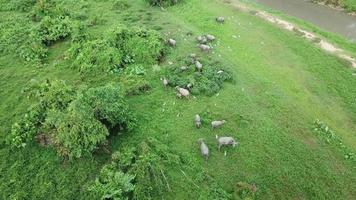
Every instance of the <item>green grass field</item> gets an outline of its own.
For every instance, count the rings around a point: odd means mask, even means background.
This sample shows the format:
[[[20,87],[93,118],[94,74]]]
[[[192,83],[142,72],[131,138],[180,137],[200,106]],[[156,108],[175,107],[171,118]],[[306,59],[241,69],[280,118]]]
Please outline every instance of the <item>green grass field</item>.
[[[160,66],[145,66],[147,71],[146,78],[151,83],[151,90],[147,93],[126,98],[137,116],[139,126],[133,133],[110,137],[110,151],[119,151],[126,147],[133,147],[148,137],[169,140],[168,148],[183,154],[190,162],[168,168],[167,179],[172,189],[161,196],[157,195],[154,199],[223,199],[218,196],[213,198],[206,195],[208,189],[221,188],[232,195],[231,199],[242,199],[250,197],[234,193],[237,182],[255,183],[258,189],[252,199],[353,199],[356,195],[354,188],[356,179],[355,156],[345,160],[345,153],[353,153],[356,149],[356,79],[348,65],[334,56],[324,52],[295,34],[281,29],[251,14],[242,12],[216,0],[186,0],[182,3],[162,10],[148,5],[142,0],[128,1],[131,7],[123,11],[112,10],[112,1],[98,1],[88,0],[87,12],[89,16],[98,15],[102,21],[88,30],[93,34],[102,35],[118,24],[136,25],[155,29],[177,40],[177,47],[171,50]],[[94,180],[103,165],[110,161],[110,154],[99,150],[91,157],[85,157],[64,163],[54,149],[41,147],[34,143],[22,149],[12,149],[4,142],[13,123],[20,119],[31,103],[22,91],[31,80],[61,79],[78,88],[84,85],[99,86],[109,83],[120,84],[121,77],[117,74],[81,74],[76,70],[64,67],[63,55],[71,44],[69,40],[63,40],[52,45],[49,49],[49,55],[45,66],[28,65],[12,53],[2,53],[0,57],[0,125],[0,199],[92,199],[86,190],[89,183]],[[195,53],[202,57],[210,57],[218,61],[232,72],[233,80],[224,84],[224,88],[216,95],[210,97],[199,95],[188,100],[177,99],[172,88],[164,89],[160,81],[161,74],[170,63],[177,64],[177,59]],[[193,121],[196,113],[204,113],[212,119],[224,119],[228,122],[221,129],[212,130],[208,123],[200,129],[195,128]],[[314,122],[317,118],[327,124],[343,142],[344,148],[333,142],[328,143],[323,135],[314,131]],[[196,46],[195,36],[208,33],[215,35],[217,40],[211,53],[201,53]],[[236,148],[226,148],[227,156],[217,151],[215,135],[226,135],[235,137],[240,145]],[[196,140],[203,137],[210,147],[211,155],[207,164],[201,157]],[[21,14],[14,11],[1,11],[0,19]],[[202,170],[211,177],[212,181],[199,180],[198,175]],[[223,25],[215,22],[216,16],[223,16],[227,19]],[[340,44],[351,44],[342,38],[336,38]],[[185,177],[178,168],[185,170]],[[350,45],[348,51],[356,50]]]

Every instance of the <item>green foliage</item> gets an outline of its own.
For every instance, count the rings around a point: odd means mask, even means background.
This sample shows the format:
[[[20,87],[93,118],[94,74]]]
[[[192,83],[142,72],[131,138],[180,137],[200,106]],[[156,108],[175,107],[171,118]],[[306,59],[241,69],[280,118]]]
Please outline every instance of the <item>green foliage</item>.
[[[88,37],[80,30],[85,28],[77,26],[75,37],[74,36],[72,46],[68,52],[69,58],[72,62],[73,60],[72,66],[78,69],[82,72],[91,72],[96,71],[111,72],[116,72],[127,65],[133,64],[129,72],[130,73],[144,73],[143,65],[148,65],[156,63],[163,55],[165,51],[165,46],[162,38],[158,32],[150,30],[135,28],[119,27],[110,32],[108,36],[103,39],[85,40]]]
[[[115,152],[113,155],[113,163],[119,168],[126,173],[135,175],[135,181],[134,179],[135,188],[133,193],[134,199],[138,199],[142,200],[149,199],[154,199],[154,197],[163,195],[163,193],[170,190],[168,177],[165,173],[168,166],[178,166],[182,161],[180,157],[169,149],[168,146],[157,140],[153,138],[149,138],[142,142],[135,148],[129,148],[124,150],[120,152]]]
[[[177,4],[177,3],[183,1],[181,0],[146,0],[146,3],[147,1],[150,5],[155,6],[161,6],[159,7],[167,6],[171,6]]]
[[[342,6],[346,8],[348,11],[352,12],[356,12],[356,1],[352,0],[344,0],[342,4]]]
[[[8,144],[9,144],[13,147],[18,148],[25,147],[28,143],[32,141],[34,137],[39,132],[41,124],[44,121],[45,115],[43,106],[40,104],[36,104],[30,108],[24,116],[20,121],[13,124],[8,140]]]
[[[47,80],[45,82],[41,83],[37,82],[36,80],[32,80],[30,83],[29,87],[25,88],[24,92],[28,92],[28,97],[36,99],[37,101],[41,103],[46,110],[52,110],[50,109],[59,110],[65,110],[74,98],[76,94],[75,89],[70,86],[67,85],[64,81],[58,80],[51,81]]]
[[[47,17],[51,17],[55,18],[60,16],[67,17],[70,15],[70,8],[69,10],[66,6],[62,6],[57,0],[37,0],[35,5],[32,8],[29,14],[29,17],[34,21],[38,22],[42,20],[43,18]]]
[[[100,145],[104,144],[109,133],[106,127],[101,123],[93,117],[93,112],[88,108],[77,104],[77,102],[73,102],[69,109],[68,113],[65,114],[53,124],[57,132],[55,136],[58,147],[57,150],[60,155],[64,156],[68,156],[71,158],[78,158],[84,155],[89,155]],[[75,106],[74,108],[71,106]]]
[[[93,14],[95,15],[91,15],[88,20],[88,25],[91,26],[95,26],[104,24],[105,20],[104,19],[103,14]]]
[[[96,119],[102,122],[110,128],[118,126],[120,127],[120,130],[126,129],[127,130],[132,130],[135,126],[135,120],[125,100],[119,87],[111,85],[104,86],[90,89],[81,95],[77,98],[75,103],[79,106],[83,106],[90,107]]]
[[[12,4],[15,10],[17,4],[17,6],[29,7],[25,9],[32,11],[28,14],[32,21],[23,15],[19,15],[16,17],[12,16],[0,23],[0,30],[1,34],[0,41],[1,46],[0,50],[10,53],[15,52],[27,61],[38,63],[42,62],[47,56],[47,50],[45,46],[64,38],[68,37],[71,33],[72,25],[73,21],[71,17],[76,15],[71,12],[71,7],[76,5],[73,0],[68,0],[65,2],[58,2],[54,0],[40,0],[36,1],[24,1],[21,3],[13,0],[5,5]]]
[[[72,66],[79,69],[79,71],[84,72],[98,71],[107,72],[112,72],[117,71],[119,67],[122,59],[122,55],[120,53],[116,48],[112,46],[110,42],[102,39],[97,39],[95,40],[91,40],[79,43],[73,43],[69,51],[69,55],[72,60],[74,60]]]
[[[0,51],[8,53],[14,53],[26,61],[29,62],[39,63],[45,58],[47,57],[47,50],[43,44],[42,44],[40,36],[34,30],[32,26],[32,22],[20,16],[11,16],[13,17],[6,18],[0,21]]]
[[[183,33],[190,31],[207,32],[216,35],[219,39],[217,50],[223,57],[221,66],[231,66],[230,70],[237,76],[236,83],[230,84],[218,98],[199,98],[198,102],[181,102],[176,100],[160,87],[155,88],[150,94],[138,97],[128,97],[132,106],[142,109],[139,114],[140,128],[143,132],[126,136],[113,137],[110,148],[121,151],[122,146],[137,149],[136,144],[140,139],[150,137],[164,138],[162,132],[167,132],[167,136],[172,142],[169,151],[185,152],[194,161],[174,168],[167,163],[164,172],[173,191],[157,195],[152,192],[152,199],[197,199],[201,194],[201,199],[219,199],[225,197],[225,193],[233,192],[236,182],[243,180],[256,180],[261,188],[255,199],[284,199],[288,198],[323,199],[347,199],[354,196],[353,188],[355,177],[353,163],[348,160],[340,160],[340,154],[333,145],[326,145],[310,138],[311,131],[306,130],[306,124],[310,123],[309,119],[316,116],[323,116],[329,120],[337,134],[344,139],[345,145],[353,146],[355,141],[351,133],[355,131],[353,124],[355,117],[355,78],[350,70],[337,60],[296,37],[285,33],[267,23],[232,9],[219,1],[203,0],[189,0],[190,4],[182,5],[161,13],[157,8],[148,7],[140,1],[130,1],[132,8],[129,13],[140,19],[148,13],[152,13],[152,20],[143,22],[147,27],[160,26],[164,33],[171,32],[178,41],[189,40],[179,44],[169,59],[176,64],[177,55],[185,55],[198,49],[188,41],[193,40]],[[94,158],[82,158],[68,163],[64,162],[50,149],[43,149],[28,143],[25,150],[13,150],[2,144],[3,137],[10,134],[11,122],[30,105],[18,92],[27,84],[26,80],[35,77],[59,77],[69,80],[81,88],[83,84],[101,85],[118,78],[102,73],[83,77],[69,69],[51,66],[62,61],[62,52],[70,45],[66,42],[62,45],[52,45],[47,68],[26,65],[12,56],[4,56],[0,61],[2,80],[0,92],[1,106],[0,125],[0,199],[100,199],[88,197],[89,193],[84,189],[93,176],[99,175],[100,169],[106,162],[107,155],[100,151],[95,154]],[[197,137],[206,137],[208,145],[215,149],[216,141],[214,137],[201,129],[197,131],[191,123],[193,114],[203,112],[207,107],[213,114],[202,115],[203,122],[223,118],[229,122],[226,131],[234,135],[245,145],[227,152],[227,157],[213,149],[211,158],[207,164],[201,159],[196,141]],[[89,31],[96,35],[107,29],[113,24],[122,22],[124,16],[112,9],[112,2],[88,0],[90,10],[81,10],[91,16],[101,12],[109,22],[99,27],[91,27]],[[241,22],[241,27],[231,22],[219,28],[212,18],[222,13]],[[143,65],[146,69],[145,79],[155,85],[159,86],[158,71],[152,71],[149,65]],[[203,167],[214,179],[215,183],[197,180],[195,175],[200,172]],[[45,123],[57,119],[62,119],[63,112],[47,112]],[[9,17],[16,17],[18,12],[1,12],[0,23]],[[264,44],[271,44],[266,52],[258,40],[255,44],[252,38],[260,38],[262,30]],[[239,120],[239,114],[247,117],[252,121],[244,124]],[[122,165],[129,166],[136,161],[129,159],[121,160]],[[136,158],[136,150],[132,150],[133,155],[126,158]],[[237,40],[230,36],[240,34],[241,38]],[[54,128],[48,126],[50,133],[55,134]],[[29,22],[25,27],[32,27],[34,22]],[[186,173],[186,177],[176,168],[180,168]],[[218,53],[205,56],[216,58]],[[166,105],[164,114],[160,107]],[[125,71],[130,68],[131,64],[124,67]],[[345,40],[340,37],[336,43]],[[68,3],[69,0],[57,0]],[[344,42],[339,48],[345,48]],[[254,28],[249,23],[259,26]],[[165,65],[156,68],[164,69]],[[40,135],[48,131],[40,131]]]
[[[218,200],[231,200],[233,199],[231,194],[226,191],[221,187],[217,184],[216,180],[207,173],[206,169],[202,168],[196,168],[195,171],[199,172],[195,174],[195,178],[194,180],[200,183],[204,183],[209,187],[202,189],[202,190],[199,195],[198,199],[201,200],[207,199]]]
[[[72,24],[72,31],[71,35],[72,43],[76,44],[80,44],[85,42],[85,41],[89,40],[90,36],[88,33],[88,27],[87,25],[83,23],[78,21],[74,21]],[[77,50],[78,52],[78,49]]]
[[[63,39],[70,35],[71,31],[71,21],[69,17],[65,17],[61,16],[57,17],[53,17],[45,16],[41,21],[39,25],[37,30],[41,40],[44,44],[49,45],[58,40]]]
[[[150,90],[151,88],[150,84],[144,77],[135,75],[129,75],[131,76],[126,76],[121,80],[125,90],[125,94],[130,96],[131,95],[137,95],[141,94]]]
[[[36,1],[37,0],[0,0],[0,4],[1,6],[0,10],[5,11],[26,11],[30,10],[33,5],[35,5]]]
[[[162,58],[166,50],[163,37],[156,31],[142,28],[135,27],[129,28],[124,26],[120,26],[111,31],[110,32],[109,37],[113,44],[115,44],[116,48],[119,49],[125,59],[122,64],[126,64],[134,62],[138,64],[154,64]],[[129,62],[126,61],[129,60]]]
[[[200,62],[203,64],[203,68],[202,72],[196,71],[195,66],[191,61],[185,61],[181,64],[188,66],[187,70],[183,71],[177,66],[170,67],[165,71],[165,75],[169,81],[169,85],[173,87],[179,86],[180,87],[187,88],[188,83],[193,85],[191,89],[192,94],[204,94],[208,96],[211,96],[219,92],[222,88],[224,82],[232,80],[232,76],[229,71],[222,67],[220,63],[204,60]]]
[[[31,141],[37,133],[42,132],[46,134],[50,134],[58,153],[73,158],[77,158],[90,153],[95,150],[98,146],[104,144],[108,135],[112,132],[117,131],[130,131],[135,127],[136,121],[129,109],[125,101],[119,88],[111,85],[95,88],[88,89],[87,91],[77,93],[73,88],[68,86],[62,81],[52,81],[48,81],[40,84],[34,81],[24,91],[29,93],[29,97],[37,100],[36,109],[31,109],[20,122],[14,124],[10,136],[9,143],[16,147],[26,146],[26,142]]]
[[[118,10],[120,11],[125,10],[131,7],[130,6],[130,5],[127,0],[113,0],[113,8],[114,10]]]
[[[61,147],[59,153],[62,154],[67,155],[71,158],[78,158],[91,153],[100,145],[104,144],[108,135],[110,134],[110,130],[132,130],[135,126],[135,120],[129,109],[129,108],[124,99],[119,88],[111,85],[90,89],[83,93],[79,93],[77,98],[71,103],[67,111],[61,119],[54,123],[55,128],[58,132],[57,136],[59,145]]]
[[[125,174],[122,172],[116,169],[111,165],[106,165],[101,170],[99,178],[96,179],[94,184],[93,184],[89,187],[89,191],[93,193],[100,199],[104,200],[108,199],[115,200],[125,200],[129,199],[129,194],[134,190],[134,186],[132,182],[134,178],[134,176],[133,175]]]
[[[65,84],[63,81],[52,81],[54,82],[47,81],[41,84],[34,81],[24,91],[30,93],[28,97],[33,98],[38,102],[32,106],[20,121],[16,123],[12,126],[11,133],[8,139],[10,144],[14,147],[24,147],[29,142],[33,140],[34,136],[44,130],[43,125],[46,119],[47,115],[50,110],[62,110],[66,109],[71,101],[73,100],[75,93],[73,89]]]

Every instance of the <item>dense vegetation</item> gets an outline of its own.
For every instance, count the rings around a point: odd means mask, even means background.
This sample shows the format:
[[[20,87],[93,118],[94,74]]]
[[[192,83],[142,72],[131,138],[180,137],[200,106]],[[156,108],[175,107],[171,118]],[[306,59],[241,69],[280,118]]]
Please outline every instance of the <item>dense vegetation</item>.
[[[0,124],[0,199],[243,199],[351,199],[356,195],[352,185],[356,180],[355,162],[356,128],[356,84],[353,72],[344,62],[322,51],[293,33],[286,32],[248,13],[240,12],[218,1],[202,0],[139,0],[135,1],[121,0],[0,0],[0,73],[2,77],[0,87]],[[216,150],[216,136],[233,136],[240,144],[237,148],[226,147],[222,153]],[[202,52],[197,46],[196,36],[212,33],[217,39],[210,44],[211,52]],[[198,149],[197,139],[203,137],[210,149],[209,161],[205,162]],[[188,99],[180,99],[175,96],[177,86],[188,89],[193,97]],[[212,131],[210,121],[223,119],[228,122],[219,129]],[[202,129],[196,129],[194,125],[194,114],[202,116]],[[216,16],[225,16],[225,24],[215,23]],[[172,37],[178,44],[169,46],[166,41]],[[168,80],[168,88],[159,80],[164,77]],[[196,69],[196,60],[203,65],[203,69]],[[339,38],[340,45],[351,43]]]
[[[135,121],[125,101],[119,88],[111,85],[95,88],[91,88],[84,92],[80,92],[76,93],[73,88],[69,87],[62,81],[47,81],[42,84],[34,85],[30,95],[35,97],[37,103],[33,105],[21,120],[13,125],[9,139],[9,143],[14,147],[25,147],[28,142],[33,141],[35,137],[41,134],[40,138],[45,139],[47,145],[53,145],[61,156],[77,157],[81,157],[86,153],[90,153],[106,141],[110,131],[114,129],[123,130],[132,130],[135,125]]]

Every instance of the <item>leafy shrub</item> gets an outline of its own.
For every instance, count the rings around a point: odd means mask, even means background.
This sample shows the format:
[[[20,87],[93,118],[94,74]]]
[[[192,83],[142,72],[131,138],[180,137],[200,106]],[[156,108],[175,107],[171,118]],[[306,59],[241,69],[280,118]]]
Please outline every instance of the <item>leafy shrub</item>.
[[[133,175],[125,174],[119,170],[115,169],[112,165],[106,165],[101,170],[99,178],[96,179],[94,184],[93,184],[89,187],[89,191],[93,193],[99,198],[104,200],[108,199],[117,200],[127,200],[130,193],[134,190],[134,186],[132,182],[134,178],[134,176]]]
[[[67,108],[69,104],[72,100],[75,94],[72,88],[67,86],[63,81],[52,81],[54,82],[47,81],[41,84],[33,81],[30,85],[30,87],[26,88],[24,92],[29,91],[29,97],[36,99],[38,103],[34,104],[28,111],[21,120],[13,125],[11,131],[10,135],[8,139],[10,144],[14,147],[24,147],[29,142],[33,140],[36,135],[44,130],[43,124],[45,123],[49,110],[63,110]]]
[[[34,21],[38,22],[42,20],[43,18],[48,17],[54,17],[63,16],[63,17],[71,15],[69,10],[66,6],[60,5],[59,4],[56,0],[38,0],[34,6],[32,8],[29,14],[29,17]]]
[[[130,192],[130,199],[138,199],[142,200],[147,199],[152,199],[157,196],[162,196],[164,192],[171,189],[169,185],[169,177],[164,173],[167,166],[177,166],[182,163],[182,161],[179,156],[171,151],[168,146],[157,140],[152,138],[149,138],[133,148],[125,148],[121,151],[114,152],[112,155],[112,161],[109,165],[105,166],[103,170],[108,170],[111,174],[120,173],[123,177],[122,173],[129,177],[134,177],[134,179],[125,179],[132,181],[134,185],[132,194]],[[114,188],[104,184],[102,190],[110,194],[114,193],[119,188]]]
[[[146,0],[146,3],[147,1],[150,5],[155,6],[161,6],[159,7],[166,6],[171,6],[176,4],[182,0]]]
[[[47,80],[46,81],[42,83],[38,83],[37,81],[33,80],[32,80],[29,87],[25,89],[25,91],[29,91],[29,95],[28,97],[37,99],[43,106],[45,108],[49,110],[49,109],[60,110],[65,110],[72,101],[74,98],[76,94],[75,90],[70,86],[67,85],[64,81],[58,80],[51,81]]]
[[[30,12],[28,16],[34,21],[37,22],[41,21],[44,17],[53,17],[55,18],[60,16],[65,17],[69,17],[73,19],[83,20],[87,18],[87,14],[88,2],[85,0],[37,0],[36,4],[32,7]]]
[[[90,89],[84,93],[79,96],[74,103],[78,103],[78,107],[79,105],[87,105],[93,113],[96,119],[108,126],[108,128],[112,128],[116,126],[120,126],[120,130],[126,129],[127,130],[132,130],[135,126],[135,120],[132,115],[119,87],[111,85],[104,86]]]
[[[10,135],[8,139],[8,144],[9,144],[13,147],[18,148],[25,147],[28,143],[32,141],[35,135],[39,132],[39,128],[44,120],[44,109],[41,104],[37,104],[37,105],[31,107],[28,111],[20,121],[13,124]]]
[[[79,69],[79,71],[84,72],[98,71],[107,72],[113,72],[117,70],[120,66],[122,58],[122,54],[114,47],[108,41],[101,39],[97,39],[95,40],[91,40],[83,42],[75,43],[74,42],[72,46],[69,51],[69,57],[74,60],[72,66]]]
[[[111,31],[110,36],[110,40],[120,51],[124,57],[129,59],[131,64],[133,62],[140,64],[154,64],[164,55],[166,48],[164,44],[164,40],[162,36],[157,32],[153,30],[149,30],[141,28],[136,27],[128,28],[124,26],[120,26]],[[121,64],[128,64],[125,62]]]
[[[133,193],[134,199],[152,199],[156,196],[161,196],[165,191],[170,190],[169,182],[168,178],[165,174],[166,168],[169,166],[178,166],[182,161],[178,155],[174,153],[164,144],[157,140],[153,138],[149,138],[142,142],[135,148],[128,148],[123,151],[119,152],[115,152],[113,155],[113,164],[122,171],[126,173],[135,175],[135,181],[134,179],[135,188]]]
[[[60,16],[58,17],[53,17],[45,16],[41,21],[38,27],[38,33],[41,39],[44,44],[49,45],[58,40],[63,39],[70,35],[71,31],[71,20],[67,17]]]
[[[170,67],[166,70],[165,75],[169,81],[169,85],[173,87],[179,86],[180,87],[187,88],[188,83],[194,86],[190,89],[193,94],[204,94],[210,96],[215,94],[221,90],[225,81],[233,80],[229,71],[224,68],[220,66],[221,64],[217,62],[213,62],[204,60],[200,62],[204,64],[202,72],[195,71],[195,65],[189,61],[183,61],[182,65],[187,65],[189,69],[183,71],[177,66]]]
[[[29,91],[29,97],[36,99],[38,103],[30,110],[20,122],[14,124],[9,138],[9,142],[12,146],[17,147],[25,146],[27,141],[31,141],[36,134],[41,132],[49,135],[55,146],[59,154],[67,156],[71,158],[76,158],[90,153],[100,145],[105,143],[108,135],[112,132],[125,130],[130,131],[135,127],[136,121],[123,97],[119,88],[111,85],[95,88],[88,89],[87,91],[77,93],[62,81],[46,81],[45,83],[39,84],[35,82],[30,85],[25,91]]]
[[[60,152],[67,153],[70,158],[74,157],[78,158],[95,150],[100,145],[106,143],[106,137],[110,134],[109,130],[132,130],[135,125],[135,120],[129,110],[128,106],[124,100],[118,87],[109,85],[104,87],[93,88],[83,93],[79,93],[77,98],[71,103],[63,117],[54,124],[58,133],[57,137],[58,145],[63,147]]]
[[[130,72],[135,73],[144,72],[144,66],[156,63],[164,54],[166,48],[163,39],[159,33],[155,31],[137,28],[120,27],[110,32],[107,38],[101,39],[87,40],[74,38],[73,41],[72,46],[68,52],[69,58],[73,62],[72,66],[79,69],[82,72],[91,72],[95,71],[112,72],[116,72],[125,67],[130,66]],[[79,37],[84,37],[84,35],[79,32]]]
[[[77,44],[83,43],[84,42],[88,40],[89,40],[90,36],[88,33],[88,26],[83,23],[78,21],[74,21],[72,24],[72,31],[71,35],[72,43]],[[75,56],[77,56],[76,54]]]
[[[81,110],[79,109],[71,110],[67,113],[63,115],[62,119],[57,119],[57,124],[53,124],[56,130],[56,143],[58,147],[58,153],[63,156],[68,156],[71,158],[78,158],[91,153],[93,151],[101,144],[104,144],[109,133],[106,127],[92,116],[93,114],[88,108],[84,108]]]
[[[31,9],[30,16],[33,20],[40,23],[35,24],[21,14],[18,17],[6,19],[0,22],[0,29],[1,35],[0,42],[2,51],[6,51],[10,53],[15,52],[27,61],[36,62],[38,63],[44,60],[47,56],[47,49],[44,45],[49,45],[56,41],[65,38],[71,34],[71,25],[72,21],[70,17],[71,13],[69,7],[70,5],[74,5],[71,0],[65,0],[65,2],[53,0],[44,0],[34,1],[28,0],[22,1],[12,0],[9,4],[27,6]]]

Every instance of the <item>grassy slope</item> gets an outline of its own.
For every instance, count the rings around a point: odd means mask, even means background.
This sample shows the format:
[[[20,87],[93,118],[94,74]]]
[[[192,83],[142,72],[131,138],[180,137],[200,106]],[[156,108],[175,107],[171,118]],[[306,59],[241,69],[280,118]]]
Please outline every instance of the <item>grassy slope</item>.
[[[118,23],[119,19],[127,18],[127,23],[135,23],[163,28],[162,32],[171,32],[178,41],[178,47],[166,60],[175,62],[176,58],[196,51],[193,37],[187,37],[186,33],[191,30],[195,35],[209,33],[216,35],[218,40],[213,54],[208,55],[219,59],[233,71],[235,81],[227,84],[219,96],[209,97],[200,96],[189,101],[177,100],[171,90],[164,90],[159,83],[159,74],[151,71],[148,75],[151,80],[153,88],[151,93],[130,98],[130,102],[137,112],[141,125],[137,133],[113,139],[112,144],[113,149],[119,149],[125,145],[131,145],[148,135],[159,137],[166,136],[175,142],[169,147],[186,153],[193,161],[193,165],[204,167],[228,192],[232,190],[237,181],[256,182],[259,189],[258,197],[263,199],[278,198],[315,198],[346,199],[356,195],[351,186],[356,181],[354,163],[345,160],[336,147],[326,144],[312,132],[312,122],[318,118],[328,123],[354,152],[356,145],[356,136],[352,134],[356,131],[356,81],[348,69],[337,59],[323,52],[292,34],[281,30],[251,15],[239,12],[214,1],[202,0],[192,0],[186,4],[170,8],[165,12],[152,8],[148,8],[140,1],[135,2],[133,7],[126,13],[119,13],[112,11],[110,2],[91,2],[91,13],[104,12],[105,23],[91,30],[99,34]],[[32,199],[60,199],[85,198],[84,185],[96,175],[99,168],[106,160],[108,156],[99,152],[93,159],[85,158],[63,165],[52,150],[44,150],[34,145],[21,151],[11,151],[2,143],[0,151],[0,197],[7,200],[11,194]],[[3,101],[0,106],[1,140],[7,134],[12,123],[21,116],[28,103],[20,92],[29,79],[60,78],[79,86],[83,84],[98,85],[117,80],[115,76],[105,76],[81,77],[78,73],[50,65],[44,68],[36,68],[27,66],[11,56],[1,56],[0,63],[1,84],[0,97]],[[195,188],[181,176],[180,172],[170,171],[173,192],[167,195],[167,199],[195,199],[208,185]],[[210,112],[213,118],[224,118],[229,122],[220,130],[213,132],[207,126],[197,131],[191,123],[195,113]],[[215,150],[215,134],[223,135],[228,134],[237,138],[241,146],[236,149],[227,149],[228,156],[224,157]],[[212,155],[208,165],[204,164],[197,151],[195,140],[200,137],[205,137],[212,150]],[[56,61],[69,44],[65,42],[54,46],[49,63]],[[223,15],[230,18],[225,25],[214,24],[214,16]],[[240,35],[240,39],[234,39],[231,35]],[[192,171],[187,174],[193,177],[196,172]]]

